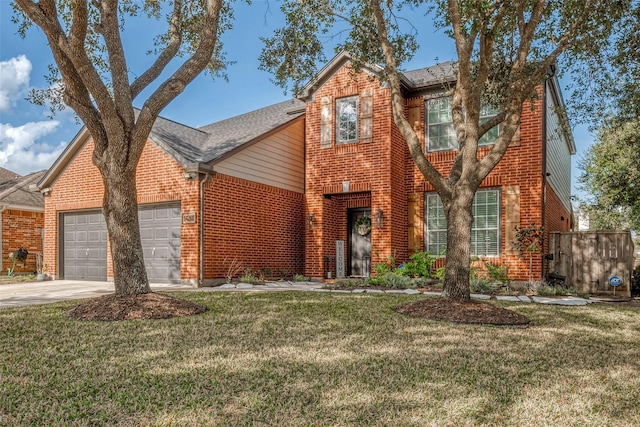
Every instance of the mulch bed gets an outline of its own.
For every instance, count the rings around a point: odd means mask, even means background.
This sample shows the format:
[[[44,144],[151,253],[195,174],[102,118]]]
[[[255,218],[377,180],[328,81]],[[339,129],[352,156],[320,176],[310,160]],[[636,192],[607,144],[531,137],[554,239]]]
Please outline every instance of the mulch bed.
[[[476,300],[456,301],[443,298],[428,298],[423,300],[413,302],[396,308],[397,312],[413,317],[426,318],[426,319],[459,323],[501,325],[509,326],[516,325],[527,325],[531,321],[525,316],[510,310],[499,307],[489,303]]]
[[[187,316],[203,313],[208,310],[207,307],[188,301],[157,293],[150,293],[134,296],[118,296],[112,294],[93,299],[83,303],[70,310],[66,314],[73,319],[93,321],[112,321],[142,319],[163,319]]]

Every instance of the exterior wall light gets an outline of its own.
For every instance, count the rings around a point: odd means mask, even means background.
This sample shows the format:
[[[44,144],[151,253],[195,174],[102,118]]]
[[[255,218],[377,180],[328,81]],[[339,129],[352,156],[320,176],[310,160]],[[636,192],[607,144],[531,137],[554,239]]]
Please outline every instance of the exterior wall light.
[[[380,229],[383,228],[384,219],[383,214],[383,210],[379,209],[376,214],[376,228]]]
[[[313,213],[309,215],[307,219],[308,219],[308,229],[311,230],[313,229],[313,222],[315,215],[315,213]]]

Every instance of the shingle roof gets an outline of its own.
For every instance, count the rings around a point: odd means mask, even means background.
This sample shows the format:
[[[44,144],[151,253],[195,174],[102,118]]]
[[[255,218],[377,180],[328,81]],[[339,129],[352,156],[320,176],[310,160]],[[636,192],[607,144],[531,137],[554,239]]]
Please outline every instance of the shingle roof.
[[[184,165],[190,163],[199,163],[202,156],[201,152],[201,148],[209,135],[202,131],[158,116],[154,124],[150,134],[150,139],[177,161]]]
[[[20,175],[9,170],[4,168],[0,167],[0,183],[14,179],[18,177],[20,177]]]
[[[244,114],[204,126],[198,129],[187,126],[162,117],[157,117],[150,134],[149,139],[158,146],[186,169],[209,163],[221,158],[244,145],[257,139],[305,114],[305,103],[295,99],[291,99]],[[87,130],[84,126],[38,183],[38,187],[42,188],[51,185],[62,170],[67,161],[71,160],[86,141]]]
[[[304,114],[305,103],[299,100],[291,99],[234,117],[217,122],[195,129],[161,117],[156,120],[150,135],[150,139],[183,165],[197,163],[208,163],[220,158],[243,145],[279,127]]]
[[[428,67],[409,71],[402,73],[406,80],[410,85],[412,89],[417,89],[453,81],[455,81],[457,72],[457,62],[448,61]]]
[[[44,208],[44,196],[39,192],[34,192],[29,189],[29,184],[36,184],[44,175],[47,171],[43,170],[41,171],[32,173],[23,177],[14,178],[14,179],[0,183],[0,205],[40,208]]]
[[[203,162],[210,162],[220,158],[226,154],[251,141],[274,130],[304,114],[306,104],[299,100],[291,99],[279,103],[208,125],[200,128],[201,131],[205,132],[209,135],[202,147]]]

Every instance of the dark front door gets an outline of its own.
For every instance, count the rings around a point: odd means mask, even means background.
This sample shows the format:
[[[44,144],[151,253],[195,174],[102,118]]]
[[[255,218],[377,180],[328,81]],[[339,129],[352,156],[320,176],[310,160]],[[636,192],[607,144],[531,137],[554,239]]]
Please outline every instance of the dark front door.
[[[371,209],[351,209],[349,213],[350,241],[349,245],[350,275],[355,276],[368,277],[370,273],[371,255]]]

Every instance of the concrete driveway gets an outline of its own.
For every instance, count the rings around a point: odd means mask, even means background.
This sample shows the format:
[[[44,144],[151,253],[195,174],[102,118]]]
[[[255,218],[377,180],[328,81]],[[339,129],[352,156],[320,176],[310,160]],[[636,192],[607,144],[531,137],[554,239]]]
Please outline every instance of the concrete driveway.
[[[50,281],[4,285],[0,286],[0,309],[4,308],[43,304],[63,301],[67,300],[91,298],[115,292],[113,283],[107,282],[93,282],[61,280],[55,281]],[[152,290],[157,291],[180,290],[195,290],[190,286],[155,284],[151,284]]]

